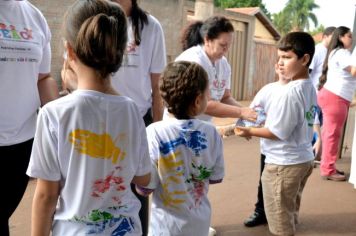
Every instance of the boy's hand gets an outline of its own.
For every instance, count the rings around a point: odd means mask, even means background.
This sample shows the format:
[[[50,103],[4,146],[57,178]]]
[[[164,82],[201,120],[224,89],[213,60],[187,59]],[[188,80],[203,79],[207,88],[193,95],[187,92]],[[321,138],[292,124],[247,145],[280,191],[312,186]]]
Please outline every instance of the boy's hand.
[[[322,149],[322,144],[320,139],[319,137],[313,146],[313,148],[315,155],[315,160],[319,160],[321,159]]]
[[[246,107],[241,107],[241,118],[247,120],[255,122],[257,118],[257,113],[254,109]]]
[[[234,131],[235,135],[246,138],[246,140],[250,140],[251,138],[250,131],[251,127],[246,127],[236,126],[234,129]]]

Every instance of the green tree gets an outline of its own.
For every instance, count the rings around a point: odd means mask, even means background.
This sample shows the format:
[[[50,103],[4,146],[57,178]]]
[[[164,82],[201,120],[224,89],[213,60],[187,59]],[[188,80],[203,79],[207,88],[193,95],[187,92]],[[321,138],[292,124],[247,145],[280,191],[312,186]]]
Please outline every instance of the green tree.
[[[319,4],[318,6],[314,1],[315,0],[290,0],[287,4],[284,10],[283,9],[284,13],[290,17],[290,21],[292,29],[290,30],[296,31],[300,31],[309,30],[310,26],[310,22],[314,23],[315,27],[317,27],[318,23],[317,17],[316,16],[313,12],[313,10],[319,8]]]
[[[272,15],[273,21],[273,23],[279,32],[283,35],[291,31],[292,27],[290,16],[286,11],[281,11],[278,13],[276,13]]]

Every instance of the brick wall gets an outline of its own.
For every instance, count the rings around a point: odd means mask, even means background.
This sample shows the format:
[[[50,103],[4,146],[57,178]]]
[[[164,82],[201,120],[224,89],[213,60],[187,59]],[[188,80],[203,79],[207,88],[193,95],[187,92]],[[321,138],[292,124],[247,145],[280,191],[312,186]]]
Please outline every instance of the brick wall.
[[[63,50],[63,44],[61,36],[61,31],[63,19],[64,14],[67,9],[75,0],[30,0],[30,2],[38,8],[42,12],[46,19],[48,23],[51,30],[52,36],[51,46],[52,50],[52,71],[51,73],[54,79],[56,79],[59,85],[60,77],[60,71],[62,66],[63,58],[62,60]]]
[[[168,61],[173,60],[181,52],[180,49],[179,39],[181,30],[186,21],[183,17],[183,0],[147,0],[143,1],[141,0],[140,5],[141,7],[156,17],[161,23],[164,31],[166,43]],[[36,6],[44,15],[48,23],[51,30],[52,36],[51,46],[52,50],[52,75],[59,83],[60,79],[60,71],[62,67],[63,43],[61,37],[61,30],[64,14],[67,9],[75,0],[30,0],[30,2]]]

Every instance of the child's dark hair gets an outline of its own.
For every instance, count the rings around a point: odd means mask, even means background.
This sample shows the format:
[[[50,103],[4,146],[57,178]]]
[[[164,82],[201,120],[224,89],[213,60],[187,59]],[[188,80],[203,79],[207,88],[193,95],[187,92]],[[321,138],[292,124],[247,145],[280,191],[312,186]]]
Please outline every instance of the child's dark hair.
[[[127,24],[125,14],[119,5],[105,0],[78,0],[66,11],[65,20],[63,26],[65,40],[68,42],[81,62],[87,66],[95,69],[101,78],[106,78],[112,73],[117,71],[121,65],[126,47],[127,37]]]
[[[344,45],[340,39],[340,37],[341,37],[350,32],[350,30],[349,28],[344,26],[340,26],[334,30],[332,37],[330,41],[325,59],[323,65],[322,73],[319,79],[318,91],[319,90],[320,90],[326,82],[327,78],[328,66],[328,61],[331,51],[333,51],[335,49],[337,50],[341,48],[344,48]]]
[[[309,67],[310,64],[313,58],[315,50],[315,44],[314,40],[310,34],[305,32],[291,32],[287,34],[279,41],[278,46],[277,46],[279,50],[284,51],[292,51],[296,54],[298,59],[302,58],[306,53],[310,56],[309,61],[306,66]]]
[[[210,40],[213,40],[219,37],[221,33],[230,33],[234,31],[232,23],[226,17],[220,16],[213,16],[203,21],[197,21],[193,22],[186,27],[183,31],[181,41],[183,51],[189,48],[203,43],[205,37]]]
[[[165,69],[161,76],[160,81],[160,91],[163,98],[166,106],[169,112],[173,114],[177,119],[187,119],[191,118],[189,113],[191,105],[193,104],[197,96],[204,93],[208,85],[208,76],[206,72],[199,64],[193,62],[181,61],[173,62],[168,64]]]

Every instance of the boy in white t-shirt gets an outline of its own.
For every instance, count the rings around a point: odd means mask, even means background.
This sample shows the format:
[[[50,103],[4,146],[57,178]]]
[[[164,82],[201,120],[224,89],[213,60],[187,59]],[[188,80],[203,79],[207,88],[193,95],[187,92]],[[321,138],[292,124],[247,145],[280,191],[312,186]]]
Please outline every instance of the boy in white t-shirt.
[[[250,105],[250,107],[254,109],[258,108],[262,108],[266,115],[268,114],[273,100],[278,99],[284,89],[283,86],[291,81],[287,79],[281,75],[277,63],[276,65],[276,73],[278,76],[278,81],[270,83],[261,88],[256,95]],[[267,223],[267,220],[265,214],[263,196],[261,177],[264,169],[266,155],[265,157],[264,147],[265,139],[261,137],[260,142],[261,157],[260,164],[260,176],[258,188],[257,201],[255,204],[255,209],[248,219],[243,222],[246,227],[253,227]],[[321,149],[320,128],[319,113],[317,113],[316,118],[314,122],[314,133],[312,143],[313,147],[313,151],[316,158],[321,155]]]
[[[211,209],[207,194],[208,194],[209,184],[221,182],[224,176],[224,165],[222,140],[215,127],[208,122],[200,120],[194,117],[204,112],[207,106],[209,92],[207,74],[201,66],[193,62],[180,61],[168,64],[162,75],[160,88],[162,96],[170,113],[175,117],[154,123],[147,127],[147,135],[152,165],[156,171],[152,175],[151,184],[146,188],[137,187],[141,193],[146,194],[153,192],[149,235],[185,235],[204,236],[208,235],[211,216]]]
[[[265,168],[262,175],[262,180],[264,204],[267,219],[271,233],[278,235],[295,235],[295,226],[298,222],[298,216],[302,192],[309,176],[312,172],[314,155],[311,143],[313,134],[313,126],[317,107],[315,90],[312,83],[308,78],[308,67],[314,55],[314,40],[308,33],[302,32],[292,32],[283,37],[278,45],[278,64],[281,75],[292,81],[284,86],[284,90],[278,99],[273,99],[269,113],[266,120],[265,127],[261,128],[253,127],[239,127],[237,134],[243,137],[249,137],[253,136],[265,138],[265,142],[264,149],[266,157],[265,162]]]
[[[256,95],[250,105],[250,107],[254,109],[257,108],[262,108],[266,115],[268,114],[271,107],[272,100],[277,98],[280,95],[284,85],[285,85],[290,81],[279,75],[278,77],[278,81],[270,83],[261,88]],[[244,222],[245,227],[253,227],[267,223],[266,215],[265,214],[263,196],[261,178],[264,169],[265,163],[265,158],[266,158],[264,150],[264,138],[260,138],[260,149],[261,153],[260,166],[260,175],[258,187],[257,200],[253,214],[246,220]],[[279,74],[278,65],[276,63],[276,74]]]

